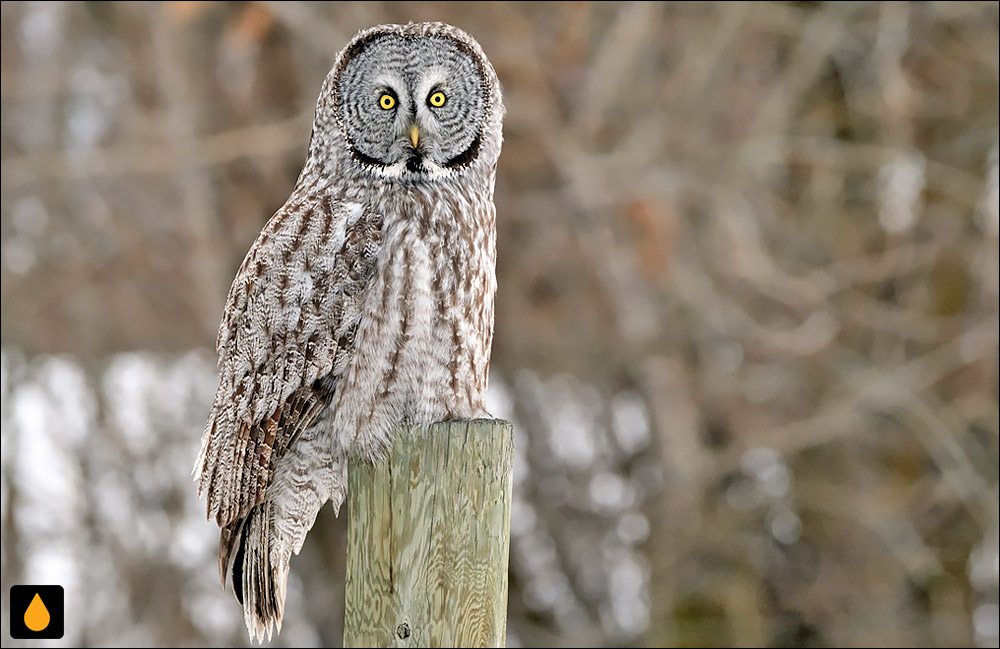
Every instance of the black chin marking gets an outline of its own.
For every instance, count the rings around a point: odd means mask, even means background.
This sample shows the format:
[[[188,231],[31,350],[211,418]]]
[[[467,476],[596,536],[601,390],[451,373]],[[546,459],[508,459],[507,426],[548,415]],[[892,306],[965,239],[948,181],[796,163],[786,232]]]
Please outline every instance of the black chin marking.
[[[351,150],[355,158],[362,163],[369,166],[377,166],[381,167],[388,166],[388,164],[361,152],[356,148],[351,146]]]
[[[481,143],[481,138],[477,135],[468,148],[446,162],[443,166],[450,169],[465,166],[474,160],[478,153]],[[391,164],[363,153],[355,147],[351,146],[350,150],[355,159],[367,166],[380,167],[389,167]],[[412,173],[423,173],[427,171],[423,165],[423,155],[414,152],[407,160],[405,169]]]
[[[472,161],[478,153],[481,142],[481,137],[477,134],[476,138],[473,141],[468,148],[451,159],[444,164],[444,167],[449,168],[461,167]]]

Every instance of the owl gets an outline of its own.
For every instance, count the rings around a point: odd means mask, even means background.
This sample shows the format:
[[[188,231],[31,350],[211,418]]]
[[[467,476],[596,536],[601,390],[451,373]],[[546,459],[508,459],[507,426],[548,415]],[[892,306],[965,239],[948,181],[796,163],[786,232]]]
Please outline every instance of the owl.
[[[195,467],[199,495],[206,495],[208,516],[220,525],[219,574],[242,605],[249,634],[261,640],[282,624],[290,555],[298,552],[321,507],[329,500],[338,512],[346,491],[346,459],[350,454],[376,461],[389,447],[393,427],[483,416],[493,330],[495,279],[495,175],[501,147],[504,109],[498,77],[477,41],[460,29],[442,23],[375,26],[356,35],[339,54],[318,98],[307,158],[289,198],[264,227],[244,259],[230,288],[217,338],[220,378]]]

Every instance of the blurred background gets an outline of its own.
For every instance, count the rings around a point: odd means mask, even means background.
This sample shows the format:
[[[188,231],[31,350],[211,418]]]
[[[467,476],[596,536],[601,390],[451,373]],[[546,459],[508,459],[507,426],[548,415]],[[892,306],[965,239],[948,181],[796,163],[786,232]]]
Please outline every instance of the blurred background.
[[[206,520],[189,475],[215,386],[214,336],[229,283],[258,230],[285,199],[303,162],[315,99],[337,52],[358,29],[383,22],[445,20],[477,36],[503,81],[508,112],[497,186],[499,285],[489,406],[517,426],[508,635],[510,646],[994,646],[998,636],[998,3],[894,3],[212,3],[4,2],[0,7],[2,188],[2,637],[8,645],[9,585],[58,582],[67,592],[66,646],[248,645],[239,607],[217,584],[217,528]],[[346,520],[325,509],[292,568],[285,626],[274,647],[341,644]]]

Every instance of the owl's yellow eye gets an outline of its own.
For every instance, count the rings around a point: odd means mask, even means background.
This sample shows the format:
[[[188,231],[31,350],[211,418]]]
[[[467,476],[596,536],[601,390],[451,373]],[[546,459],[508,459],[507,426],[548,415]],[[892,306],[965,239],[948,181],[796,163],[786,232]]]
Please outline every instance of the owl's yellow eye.
[[[446,97],[444,93],[440,91],[437,91],[430,95],[428,99],[429,104],[434,107],[442,107],[446,102]]]
[[[396,104],[396,99],[390,94],[386,93],[381,95],[379,99],[379,104],[382,109],[387,110],[394,108]]]

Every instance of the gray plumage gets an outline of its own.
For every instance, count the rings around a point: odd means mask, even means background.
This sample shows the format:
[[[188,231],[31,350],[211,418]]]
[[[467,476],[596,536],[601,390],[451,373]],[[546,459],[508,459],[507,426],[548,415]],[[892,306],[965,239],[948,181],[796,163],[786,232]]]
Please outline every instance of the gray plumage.
[[[354,453],[375,461],[387,448],[393,426],[482,416],[492,340],[495,281],[495,215],[493,192],[504,110],[497,76],[476,41],[458,28],[439,23],[379,26],[359,33],[339,55],[320,92],[307,160],[289,199],[267,223],[241,265],[229,293],[217,341],[220,380],[195,469],[200,494],[207,494],[207,512],[221,527],[219,570],[243,605],[248,632],[259,640],[281,626],[290,555],[298,552],[321,507],[329,500],[338,511],[346,490],[346,456]]]

